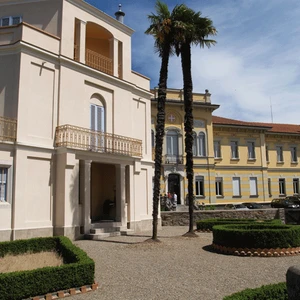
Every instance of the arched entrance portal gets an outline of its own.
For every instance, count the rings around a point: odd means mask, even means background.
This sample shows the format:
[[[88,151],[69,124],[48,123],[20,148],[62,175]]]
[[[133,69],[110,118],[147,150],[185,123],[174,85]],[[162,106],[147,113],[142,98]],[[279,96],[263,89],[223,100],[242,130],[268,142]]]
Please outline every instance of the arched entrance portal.
[[[168,192],[173,193],[174,191],[177,195],[177,204],[181,204],[180,195],[181,195],[180,186],[180,175],[178,174],[169,174],[168,179]]]

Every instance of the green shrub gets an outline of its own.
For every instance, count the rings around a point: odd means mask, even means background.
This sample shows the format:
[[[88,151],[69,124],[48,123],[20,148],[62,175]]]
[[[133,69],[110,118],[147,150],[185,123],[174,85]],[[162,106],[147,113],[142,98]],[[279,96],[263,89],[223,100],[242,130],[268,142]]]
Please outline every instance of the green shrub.
[[[259,288],[251,289],[246,289],[240,292],[232,294],[232,295],[224,297],[223,300],[288,300],[288,296],[287,292],[286,283],[284,282],[282,283],[274,284],[263,286]]]
[[[48,267],[27,271],[6,273],[0,274],[0,300],[10,299],[11,300],[16,300],[44,294],[66,289],[73,287],[78,287],[94,283],[94,261],[82,250],[76,246],[66,237],[50,237],[48,238],[41,238],[0,243],[0,255],[4,256],[8,254],[17,255],[22,253],[31,252],[35,253],[45,251],[56,251],[63,257],[64,265],[57,267]]]
[[[217,225],[213,227],[213,243],[219,245],[230,247],[243,248],[279,248],[300,247],[300,226],[288,225],[266,224],[263,223],[259,224],[251,224],[246,224]]]
[[[263,223],[282,224],[281,222],[282,221],[278,219],[266,220],[248,219],[228,218],[215,218],[213,219],[209,219],[197,221],[196,224],[198,230],[212,230],[213,226],[216,225],[244,223]]]

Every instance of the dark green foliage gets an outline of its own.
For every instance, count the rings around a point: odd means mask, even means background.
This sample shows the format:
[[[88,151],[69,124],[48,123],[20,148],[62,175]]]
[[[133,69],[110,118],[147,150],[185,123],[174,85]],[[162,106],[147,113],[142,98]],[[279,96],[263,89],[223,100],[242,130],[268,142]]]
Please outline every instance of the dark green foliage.
[[[29,271],[13,272],[0,274],[0,300],[16,300],[66,289],[73,287],[78,287],[94,283],[94,261],[82,250],[76,246],[66,237],[50,237],[48,238],[38,238],[34,239],[0,243],[0,250],[1,256],[8,254],[15,255],[28,252],[32,252],[55,251],[62,255],[65,264],[59,267],[47,267]]]
[[[262,223],[258,224],[250,223],[246,224],[217,225],[213,227],[213,243],[223,246],[241,248],[281,248],[300,247],[300,226],[288,225],[266,224]]]
[[[249,223],[267,223],[278,224],[278,225],[282,224],[281,220],[277,219],[267,220],[247,219],[227,218],[215,218],[213,219],[209,219],[201,220],[196,222],[197,230],[212,230],[213,226],[216,225],[234,224]]]
[[[286,283],[284,282],[282,283],[274,284],[263,286],[259,288],[251,289],[247,289],[242,291],[223,298],[223,300],[288,300],[288,296],[287,292]]]

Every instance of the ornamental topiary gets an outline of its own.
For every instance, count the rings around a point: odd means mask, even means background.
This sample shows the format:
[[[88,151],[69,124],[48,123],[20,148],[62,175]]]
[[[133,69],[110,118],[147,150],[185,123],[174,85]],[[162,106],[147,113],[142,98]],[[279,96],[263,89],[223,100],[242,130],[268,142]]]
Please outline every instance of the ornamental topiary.
[[[212,231],[213,226],[218,225],[228,224],[255,223],[267,223],[278,224],[278,225],[282,224],[281,220],[277,219],[266,220],[248,219],[228,218],[213,218],[215,219],[210,219],[200,220],[196,222],[197,230],[208,231]]]
[[[289,225],[266,224],[263,223],[259,224],[247,224],[217,225],[213,227],[213,243],[222,246],[240,248],[281,248],[300,247],[300,226]]]

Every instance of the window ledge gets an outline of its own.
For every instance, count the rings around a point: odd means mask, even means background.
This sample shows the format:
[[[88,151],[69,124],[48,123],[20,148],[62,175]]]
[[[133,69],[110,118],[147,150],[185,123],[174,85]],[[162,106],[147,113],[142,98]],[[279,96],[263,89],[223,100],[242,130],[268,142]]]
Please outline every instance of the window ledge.
[[[256,161],[256,158],[248,158],[248,161]]]
[[[4,202],[0,201],[0,209],[10,209],[11,207],[10,203],[6,202]]]
[[[298,164],[298,161],[291,161],[291,164]]]
[[[232,158],[229,160],[234,161],[239,161],[241,159],[237,158]]]
[[[233,195],[232,198],[241,198],[243,196],[239,195]]]
[[[250,195],[250,198],[257,198],[259,196],[257,195]]]
[[[214,157],[215,160],[222,160],[222,157]]]
[[[216,198],[220,199],[225,197],[222,195],[216,195]]]
[[[277,164],[284,164],[284,161],[277,161]]]

